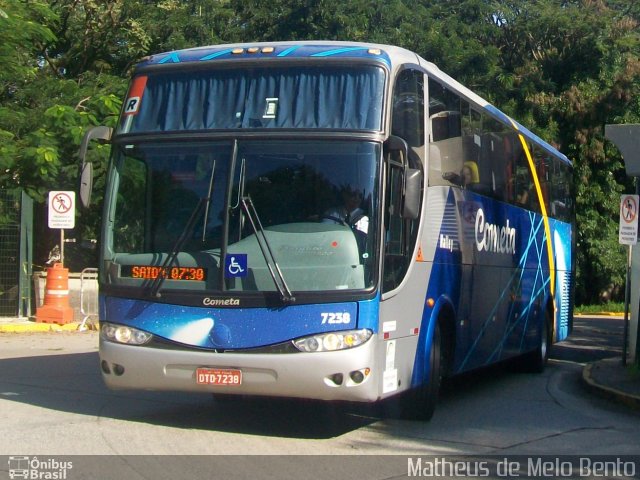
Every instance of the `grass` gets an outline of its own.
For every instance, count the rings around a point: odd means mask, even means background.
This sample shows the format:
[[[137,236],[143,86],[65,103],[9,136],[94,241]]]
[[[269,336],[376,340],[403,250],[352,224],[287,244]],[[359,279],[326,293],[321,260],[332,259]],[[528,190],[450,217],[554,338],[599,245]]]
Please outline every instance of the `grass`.
[[[576,306],[574,310],[576,314],[577,313],[582,314],[607,313],[620,313],[625,311],[625,307],[623,302],[611,302],[604,304],[590,305],[586,305]]]

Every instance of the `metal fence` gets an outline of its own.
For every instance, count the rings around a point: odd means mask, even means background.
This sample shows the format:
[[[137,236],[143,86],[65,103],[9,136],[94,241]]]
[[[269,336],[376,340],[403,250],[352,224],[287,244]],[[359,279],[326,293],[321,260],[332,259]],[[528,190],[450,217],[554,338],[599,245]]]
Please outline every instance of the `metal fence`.
[[[24,192],[0,189],[0,316],[13,316],[22,317],[31,315],[31,291],[33,220],[33,201]]]
[[[97,327],[98,313],[98,285],[97,281],[98,273],[98,268],[86,268],[81,271],[80,278],[81,289],[80,296],[80,310],[83,318],[79,329],[84,330],[91,328],[95,329]]]

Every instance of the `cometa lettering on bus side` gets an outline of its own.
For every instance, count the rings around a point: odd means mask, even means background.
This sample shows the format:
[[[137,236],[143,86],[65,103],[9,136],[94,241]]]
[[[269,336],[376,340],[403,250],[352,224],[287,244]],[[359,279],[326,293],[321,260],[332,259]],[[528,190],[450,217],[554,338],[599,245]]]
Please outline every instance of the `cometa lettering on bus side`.
[[[508,218],[505,226],[501,226],[489,223],[485,221],[485,216],[484,211],[480,208],[477,213],[475,224],[475,240],[478,251],[483,251],[495,253],[508,254],[515,254],[516,234],[516,229],[510,227]]]

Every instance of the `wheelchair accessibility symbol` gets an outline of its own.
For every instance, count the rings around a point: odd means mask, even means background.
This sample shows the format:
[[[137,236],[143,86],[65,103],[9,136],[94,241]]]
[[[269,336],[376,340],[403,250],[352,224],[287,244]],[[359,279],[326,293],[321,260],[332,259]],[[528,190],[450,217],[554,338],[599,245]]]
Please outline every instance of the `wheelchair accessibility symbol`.
[[[229,278],[236,277],[246,277],[248,268],[247,267],[247,254],[227,254],[225,261],[225,276]]]

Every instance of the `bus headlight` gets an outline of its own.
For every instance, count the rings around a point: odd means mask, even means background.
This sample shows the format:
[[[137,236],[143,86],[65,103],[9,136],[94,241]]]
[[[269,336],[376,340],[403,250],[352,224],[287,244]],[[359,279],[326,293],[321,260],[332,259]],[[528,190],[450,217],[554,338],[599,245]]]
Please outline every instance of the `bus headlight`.
[[[103,323],[101,329],[101,335],[103,339],[114,342],[131,345],[142,345],[150,341],[152,337],[151,334],[131,327],[107,323]]]
[[[324,352],[341,350],[356,347],[365,343],[372,335],[372,331],[367,329],[356,330],[336,332],[332,332],[300,338],[292,341],[293,345],[299,350],[303,352]]]

